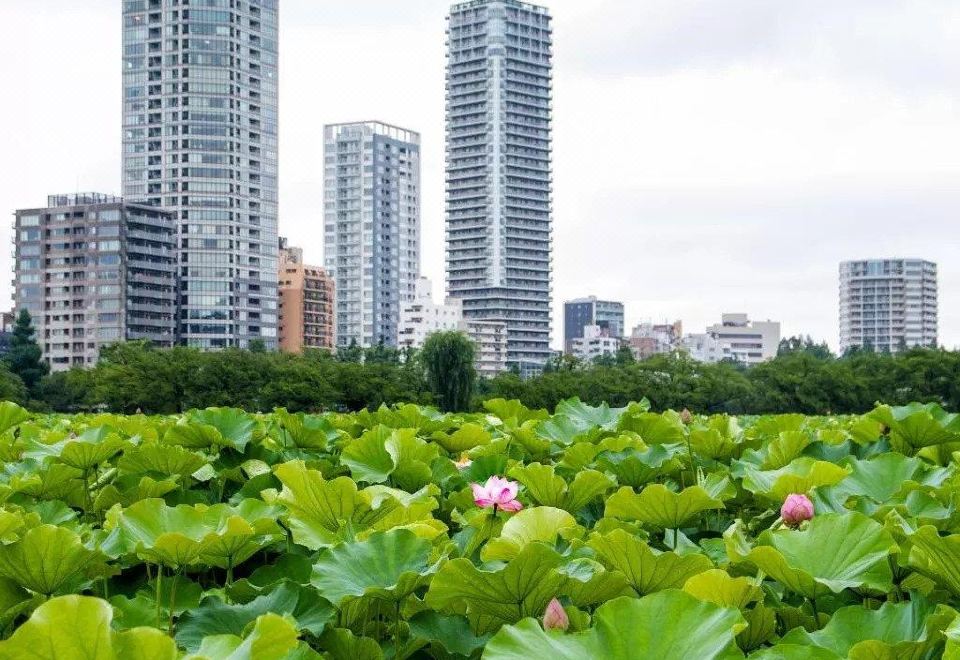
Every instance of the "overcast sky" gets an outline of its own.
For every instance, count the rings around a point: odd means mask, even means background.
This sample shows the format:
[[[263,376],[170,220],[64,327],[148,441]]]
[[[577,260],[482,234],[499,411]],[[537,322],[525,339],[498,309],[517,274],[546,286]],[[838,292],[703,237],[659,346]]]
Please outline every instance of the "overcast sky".
[[[546,0],[555,18],[555,86],[554,345],[562,344],[562,300],[592,294],[626,302],[628,326],[643,320],[683,319],[686,331],[700,331],[726,310],[783,322],[784,335],[804,333],[837,345],[837,267],[842,259],[893,256],[924,257],[940,264],[940,342],[960,347],[960,221],[960,3],[950,0]],[[444,32],[447,0],[280,0],[280,233],[304,247],[307,259],[322,265],[322,124],[375,118],[419,131],[423,139],[423,270],[440,294],[443,280],[443,178]],[[5,96],[0,109],[0,210],[41,206],[49,193],[84,191],[120,192],[121,27],[120,0],[0,0],[0,84]],[[10,253],[0,252],[0,271],[10,272]],[[0,237],[9,245],[10,223],[2,223]],[[9,278],[3,277],[0,296],[9,298]]]

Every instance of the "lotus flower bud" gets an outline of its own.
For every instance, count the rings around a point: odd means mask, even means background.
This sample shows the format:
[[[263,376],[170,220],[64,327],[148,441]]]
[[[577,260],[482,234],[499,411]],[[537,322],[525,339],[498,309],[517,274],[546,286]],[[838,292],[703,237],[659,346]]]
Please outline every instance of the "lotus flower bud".
[[[800,523],[806,520],[810,520],[814,515],[814,507],[812,502],[805,494],[794,494],[788,495],[781,508],[781,516],[784,523],[789,527],[795,528],[799,527]]]
[[[693,419],[692,413],[685,407],[680,414],[680,419],[684,425],[689,425],[692,423]]]
[[[566,631],[570,623],[569,618],[561,604],[556,598],[553,598],[547,606],[543,616],[543,626],[544,630],[555,630]]]

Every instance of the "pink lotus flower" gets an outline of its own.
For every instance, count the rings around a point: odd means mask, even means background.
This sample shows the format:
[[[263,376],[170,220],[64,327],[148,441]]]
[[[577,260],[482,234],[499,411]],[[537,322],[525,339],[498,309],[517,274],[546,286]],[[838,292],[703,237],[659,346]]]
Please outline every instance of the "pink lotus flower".
[[[544,630],[555,630],[566,631],[570,624],[568,616],[561,604],[555,597],[548,604],[544,613],[542,622]]]
[[[497,476],[491,476],[483,486],[474,482],[471,486],[475,503],[478,507],[500,509],[513,512],[522,510],[522,504],[516,500],[520,484]]]
[[[805,494],[794,494],[788,495],[781,508],[781,514],[784,524],[790,527],[795,528],[799,527],[800,523],[806,520],[810,520],[814,515],[814,507],[812,502]]]

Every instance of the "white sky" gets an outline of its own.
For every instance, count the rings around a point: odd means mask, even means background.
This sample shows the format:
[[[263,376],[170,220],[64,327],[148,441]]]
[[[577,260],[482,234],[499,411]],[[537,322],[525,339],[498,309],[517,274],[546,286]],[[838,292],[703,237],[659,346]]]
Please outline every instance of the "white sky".
[[[918,256],[939,262],[941,343],[960,347],[960,262],[960,89],[960,4],[952,0],[545,0],[555,17],[555,174],[554,345],[562,344],[562,300],[592,294],[626,302],[628,322],[682,318],[686,331],[701,331],[727,310],[782,321],[785,336],[804,332],[837,345],[837,265],[844,258]],[[445,0],[281,0],[280,232],[304,247],[306,259],[322,265],[322,124],[375,118],[419,131],[423,137],[423,269],[440,295],[443,279],[443,137]],[[83,191],[120,192],[120,0],[0,0],[0,88],[5,92],[0,114],[0,210],[42,206],[48,193]],[[0,272],[10,272],[10,253],[0,253]],[[0,236],[9,245],[10,223],[1,223]],[[8,299],[10,280],[3,277],[0,298]]]

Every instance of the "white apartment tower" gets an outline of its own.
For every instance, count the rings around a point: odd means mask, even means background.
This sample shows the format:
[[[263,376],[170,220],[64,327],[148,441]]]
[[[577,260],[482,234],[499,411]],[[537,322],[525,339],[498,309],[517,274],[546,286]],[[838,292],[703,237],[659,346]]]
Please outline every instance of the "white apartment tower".
[[[123,34],[123,195],[128,202],[145,202],[175,213],[180,289],[178,308],[180,340],[188,345],[203,348],[244,347],[257,338],[273,349],[277,342],[277,101],[278,27],[277,0],[123,0],[122,5]]]
[[[546,8],[515,0],[473,0],[453,4],[447,19],[446,130],[446,256],[448,296],[462,299],[465,319],[505,323],[507,331],[507,361],[525,373],[535,372],[551,355],[551,222],[552,40],[551,17]]]
[[[420,138],[418,133],[375,121],[326,125],[324,149],[324,222],[325,226],[324,259],[327,272],[334,278],[336,296],[335,309],[337,346],[348,346],[354,342],[366,348],[381,343],[397,346],[401,305],[415,299],[420,269]]]
[[[938,336],[937,267],[935,263],[919,259],[875,259],[871,260],[847,261],[840,264],[839,318],[840,348],[841,354],[856,347],[870,347],[879,352],[894,352],[918,346],[936,346]]]

